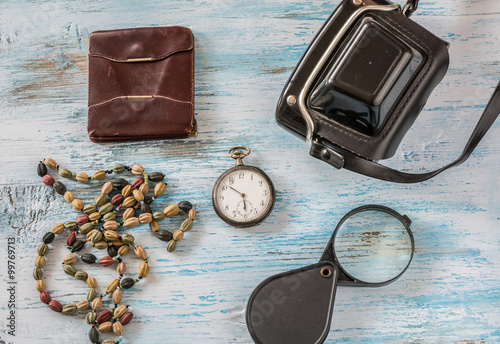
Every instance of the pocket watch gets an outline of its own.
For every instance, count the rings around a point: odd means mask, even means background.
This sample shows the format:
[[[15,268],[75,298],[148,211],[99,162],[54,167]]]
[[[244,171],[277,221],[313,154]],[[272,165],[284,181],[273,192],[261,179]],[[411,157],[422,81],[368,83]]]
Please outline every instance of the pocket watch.
[[[236,166],[224,172],[217,180],[214,186],[212,194],[212,202],[215,211],[220,218],[233,227],[249,227],[259,225],[269,216],[273,209],[275,202],[275,189],[271,180],[268,175],[258,168],[253,166],[244,165],[242,160],[252,152],[248,147],[238,146],[228,150],[228,155],[232,158],[236,160]]]

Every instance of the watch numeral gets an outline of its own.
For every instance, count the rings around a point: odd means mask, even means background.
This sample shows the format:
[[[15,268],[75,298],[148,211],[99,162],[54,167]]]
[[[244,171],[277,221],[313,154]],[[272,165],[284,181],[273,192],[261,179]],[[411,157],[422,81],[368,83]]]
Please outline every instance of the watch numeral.
[[[237,214],[237,212],[235,211],[233,211],[233,217],[236,218]]]
[[[251,175],[251,179],[253,182],[254,178],[254,174]]]
[[[264,196],[267,196],[268,194],[268,190],[264,190]]]
[[[221,195],[219,198],[222,202],[224,200],[224,196]]]
[[[261,201],[260,205],[263,206],[265,206],[265,202],[263,201]]]
[[[225,205],[225,210],[229,210],[229,205]]]
[[[235,181],[233,176],[229,177],[229,184],[234,184]]]
[[[263,186],[263,180],[260,180],[259,183],[260,186]]]
[[[244,179],[245,178],[245,174],[244,173],[240,173],[239,175],[239,179]]]
[[[226,191],[228,188],[228,187],[224,185],[223,187],[222,185],[222,191]]]

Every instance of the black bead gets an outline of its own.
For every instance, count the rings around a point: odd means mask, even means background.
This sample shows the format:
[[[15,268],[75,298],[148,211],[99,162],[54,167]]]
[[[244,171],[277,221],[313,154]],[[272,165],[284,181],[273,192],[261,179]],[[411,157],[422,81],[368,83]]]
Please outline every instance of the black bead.
[[[135,283],[135,281],[131,278],[126,278],[121,281],[121,288],[124,289],[129,289],[133,287]]]
[[[41,177],[45,176],[47,173],[47,169],[46,165],[41,162],[40,162],[37,168],[37,174]]]
[[[51,232],[47,232],[43,237],[43,241],[45,244],[49,244],[52,243],[55,238],[55,234]]]
[[[94,344],[99,342],[99,338],[100,336],[98,330],[97,331],[96,327],[92,327],[88,334],[90,342]]]
[[[58,181],[56,181],[55,183],[54,181],[53,187],[56,192],[61,195],[64,195],[66,191],[66,188],[64,184]]]
[[[155,182],[162,182],[165,177],[165,175],[163,173],[159,172],[154,172],[150,174],[149,175],[149,180]]]
[[[154,233],[159,240],[167,242],[171,240],[172,240],[173,236],[174,235],[170,232],[166,230],[157,230],[159,231],[155,232]]]
[[[125,179],[121,178],[114,178],[116,179],[112,179],[111,182],[115,188],[120,189],[124,188],[128,183]]]
[[[149,204],[145,203],[142,203],[141,208],[142,213],[152,213],[152,210]]]
[[[153,203],[153,199],[150,197],[145,197],[144,199],[144,203],[148,204],[149,205]]]
[[[95,263],[97,259],[95,255],[88,253],[86,253],[81,256],[82,261],[83,261],[88,264],[93,264]]]
[[[85,242],[81,240],[77,240],[73,245],[72,248],[72,252],[77,252],[83,249]]]
[[[179,202],[178,205],[180,209],[186,212],[189,212],[193,207],[191,203],[187,201],[181,201],[183,202]]]
[[[116,257],[118,253],[117,254],[117,250],[116,246],[112,245],[113,246],[108,246],[107,251],[109,256],[112,257]]]

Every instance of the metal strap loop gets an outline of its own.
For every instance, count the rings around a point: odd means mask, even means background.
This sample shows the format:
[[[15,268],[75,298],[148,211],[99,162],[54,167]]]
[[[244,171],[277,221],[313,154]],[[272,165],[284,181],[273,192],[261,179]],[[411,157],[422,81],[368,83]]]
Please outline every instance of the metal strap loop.
[[[402,12],[402,13],[408,17],[409,17],[417,10],[418,6],[419,0],[408,0]]]

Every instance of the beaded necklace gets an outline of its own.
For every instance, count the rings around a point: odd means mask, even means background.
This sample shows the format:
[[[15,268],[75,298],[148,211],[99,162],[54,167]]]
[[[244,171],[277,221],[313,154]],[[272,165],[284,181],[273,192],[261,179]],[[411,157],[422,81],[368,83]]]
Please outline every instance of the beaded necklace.
[[[42,302],[48,305],[51,310],[67,315],[88,311],[86,315],[86,323],[92,326],[88,334],[90,342],[94,344],[114,344],[123,343],[124,328],[133,318],[132,308],[128,305],[121,305],[123,290],[128,290],[148,276],[150,269],[147,253],[142,246],[136,244],[135,239],[132,235],[124,233],[120,235],[116,231],[123,227],[132,228],[142,224],[148,224],[158,239],[167,242],[167,251],[172,252],[176,249],[177,243],[183,239],[184,233],[190,231],[196,218],[196,212],[191,203],[186,201],[170,205],[162,212],[152,212],[151,204],[165,193],[167,180],[162,172],[146,173],[142,165],[125,166],[117,163],[111,170],[99,170],[90,177],[82,172],[75,174],[69,170],[60,166],[52,159],[45,159],[38,164],[37,172],[45,185],[50,186],[78,211],[83,213],[74,221],[56,224],[51,231],[44,234],[41,243],[38,247],[33,276],[36,281],[36,289]],[[65,242],[70,253],[64,257],[62,264],[63,271],[78,280],[85,281],[89,288],[86,299],[75,304],[62,305],[59,301],[53,300],[46,290],[46,285],[43,279],[43,270],[45,259],[56,236],[62,234],[66,229],[70,232]],[[94,180],[101,180],[112,173],[121,174],[128,171],[137,176],[130,185],[124,178],[113,179],[103,184],[101,191],[95,198],[93,204],[86,205],[71,192],[67,190],[65,185],[48,174],[48,168],[57,170],[61,177],[84,183]],[[120,275],[109,282],[104,293],[97,294],[97,280],[82,270],[77,271],[74,266],[80,260],[87,264],[98,264],[106,268],[117,263],[116,271]],[[159,222],[180,213],[185,213],[189,216],[175,233],[159,229]],[[137,258],[142,261],[136,278],[124,277],[127,269],[123,259],[129,252],[132,247]],[[107,250],[107,255],[99,259],[92,253],[77,254],[88,244],[99,250]],[[118,336],[117,341],[109,339],[100,342],[100,333],[111,332]],[[102,310],[103,299],[111,295],[113,308]],[[150,182],[156,182],[153,198],[147,196],[150,188]],[[117,222],[120,210],[124,210],[121,216],[122,221]],[[136,217],[136,210],[140,210],[140,215]]]

